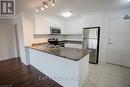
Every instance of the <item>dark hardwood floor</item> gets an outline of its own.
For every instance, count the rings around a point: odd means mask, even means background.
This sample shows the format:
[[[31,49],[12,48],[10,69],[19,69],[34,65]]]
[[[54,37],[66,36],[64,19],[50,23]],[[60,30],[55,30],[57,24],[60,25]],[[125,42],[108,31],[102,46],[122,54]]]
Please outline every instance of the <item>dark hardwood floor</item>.
[[[31,65],[27,66],[26,66],[22,63],[21,62],[19,58],[15,58],[11,59],[2,61],[0,61],[0,87],[63,87],[59,85],[59,84],[54,81],[50,79],[45,75],[36,69],[32,66]],[[41,78],[42,76],[42,80]],[[43,78],[44,76],[44,80]]]

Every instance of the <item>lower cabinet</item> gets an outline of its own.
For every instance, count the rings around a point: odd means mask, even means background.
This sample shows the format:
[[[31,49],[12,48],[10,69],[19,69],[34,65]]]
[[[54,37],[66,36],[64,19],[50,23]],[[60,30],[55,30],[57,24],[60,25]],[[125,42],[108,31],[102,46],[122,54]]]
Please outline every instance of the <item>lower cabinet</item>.
[[[80,59],[81,60],[75,61],[71,60],[66,58],[64,58],[50,54],[43,52],[32,49],[29,49],[30,63],[33,66],[46,75],[64,87],[82,87],[82,86],[88,78],[89,62],[89,54]]]

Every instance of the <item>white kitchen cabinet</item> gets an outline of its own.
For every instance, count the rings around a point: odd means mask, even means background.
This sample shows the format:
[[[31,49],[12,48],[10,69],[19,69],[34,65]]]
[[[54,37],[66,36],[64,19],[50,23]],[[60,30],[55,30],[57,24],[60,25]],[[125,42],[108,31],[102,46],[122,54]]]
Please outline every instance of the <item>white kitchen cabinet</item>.
[[[66,33],[69,34],[82,34],[83,30],[83,21],[79,19],[74,20],[68,21],[67,20],[66,26],[67,30]]]
[[[35,16],[35,31],[34,29],[35,32],[33,33],[38,34],[50,34],[50,27],[57,27],[61,29],[61,33],[64,34],[65,30],[64,20],[63,22],[62,20],[52,17],[39,16]]]
[[[89,15],[85,17],[74,19],[66,21],[59,19],[55,17],[45,16],[41,15],[43,16],[39,15],[41,16],[35,16],[35,34],[50,34],[50,27],[56,27],[61,28],[61,34],[83,34],[83,28],[88,27],[94,27],[101,26],[102,22],[102,15],[98,14],[96,15]]]
[[[33,33],[38,34],[49,34],[50,32],[49,26],[48,22],[49,22],[47,19],[40,16],[35,16],[35,31],[34,29],[35,32]]]
[[[82,49],[82,44],[77,44],[69,43],[65,43],[65,47],[75,48]]]
[[[102,26],[102,24],[103,16],[101,14],[98,14],[94,15],[87,15],[86,17],[82,17],[80,18],[74,19],[67,21],[66,20],[67,33],[70,34],[83,34],[83,28],[89,27],[93,27]]]
[[[70,58],[65,58],[58,56],[57,56],[43,52],[32,49],[29,49],[30,65],[34,66],[37,69],[41,72],[43,73],[61,85],[63,86],[61,87],[82,87],[83,83],[84,85],[85,80],[88,80],[88,76],[89,64],[89,54],[85,56],[79,60],[75,61],[68,59]],[[81,77],[80,78],[80,79],[77,78]],[[60,72],[61,71],[63,72]]]

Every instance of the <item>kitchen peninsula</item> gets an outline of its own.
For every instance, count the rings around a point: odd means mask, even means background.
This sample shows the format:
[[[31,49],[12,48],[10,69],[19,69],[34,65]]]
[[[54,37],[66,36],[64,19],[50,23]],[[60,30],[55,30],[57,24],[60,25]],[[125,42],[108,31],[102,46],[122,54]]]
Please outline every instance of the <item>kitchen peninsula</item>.
[[[57,82],[64,87],[82,87],[82,84],[83,86],[85,80],[87,80],[89,64],[89,51],[81,49],[72,48],[62,47],[54,48],[50,48],[45,45],[39,45],[35,46],[26,46],[30,58],[29,60],[30,64],[36,68],[40,71],[48,76],[52,79]]]

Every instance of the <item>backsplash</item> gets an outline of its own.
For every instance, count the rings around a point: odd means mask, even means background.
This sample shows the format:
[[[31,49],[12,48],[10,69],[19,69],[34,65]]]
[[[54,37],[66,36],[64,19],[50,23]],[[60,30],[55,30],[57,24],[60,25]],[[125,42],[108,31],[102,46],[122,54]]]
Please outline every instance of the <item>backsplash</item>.
[[[35,34],[37,35],[33,35],[34,40],[33,43],[37,43],[41,42],[39,43],[43,42],[47,42],[48,40],[48,38],[58,38],[59,41],[68,40],[79,41],[83,41],[83,35],[77,35],[79,34],[75,35],[47,35],[39,34]]]
[[[65,39],[65,37],[61,35],[50,35],[49,38],[58,38],[59,41],[61,41]]]
[[[77,35],[66,35],[64,38],[64,40],[70,40],[79,41],[83,41],[83,35],[79,35],[81,34]]]

